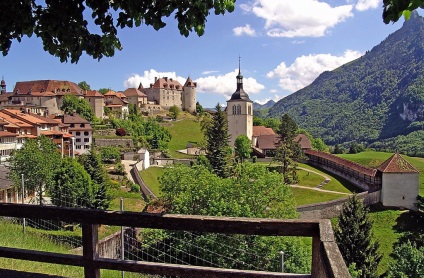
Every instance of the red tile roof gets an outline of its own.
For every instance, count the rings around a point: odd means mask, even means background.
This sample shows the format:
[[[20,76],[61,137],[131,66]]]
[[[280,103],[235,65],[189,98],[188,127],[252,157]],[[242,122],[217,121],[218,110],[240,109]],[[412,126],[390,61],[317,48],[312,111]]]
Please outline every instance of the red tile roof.
[[[183,87],[178,81],[171,78],[163,77],[165,78],[158,78],[153,85],[153,88],[168,88],[172,89],[181,90],[183,89]]]
[[[126,97],[147,97],[144,93],[139,90],[135,88],[130,88],[126,89],[123,93]]]
[[[14,137],[18,136],[18,134],[6,131],[0,131],[0,137]]]
[[[269,135],[262,135],[258,137],[257,142],[257,147],[262,150],[273,150],[277,149],[277,147],[280,141],[280,136],[277,134],[273,134]]]
[[[399,153],[395,153],[388,159],[380,165],[377,169],[382,172],[385,173],[416,173],[419,171],[403,158]]]
[[[30,81],[17,82],[14,89],[14,93],[24,94],[28,94],[28,92],[34,93],[39,95],[45,93],[52,93],[58,95],[71,94],[80,95],[82,94],[82,90],[76,83],[68,81],[50,80],[36,80]]]
[[[95,97],[104,98],[104,95],[99,92],[100,91],[94,90],[87,90],[89,91],[84,91],[85,95],[83,96],[88,97]]]
[[[298,134],[294,139],[295,142],[298,142],[302,150],[303,149],[311,149],[312,147],[311,143],[308,137],[304,134]]]
[[[310,149],[305,151],[306,156],[307,155],[311,155],[323,158],[335,163],[349,168],[360,173],[370,176],[375,176],[375,175],[377,171],[376,169],[369,168],[359,164],[342,158],[331,154],[313,150]]]
[[[271,135],[275,134],[275,133],[272,128],[268,128],[264,126],[253,126],[253,137],[256,137],[262,135]]]

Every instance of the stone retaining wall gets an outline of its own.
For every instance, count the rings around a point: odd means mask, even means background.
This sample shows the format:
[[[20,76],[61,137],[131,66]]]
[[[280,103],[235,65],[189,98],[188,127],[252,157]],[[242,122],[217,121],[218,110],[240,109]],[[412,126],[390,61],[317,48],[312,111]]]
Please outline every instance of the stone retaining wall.
[[[134,147],[133,140],[129,138],[115,139],[107,139],[93,138],[94,144],[97,146],[103,147],[108,146],[120,146],[128,148],[132,148]]]
[[[348,197],[343,198],[331,201],[313,204],[300,206],[297,207],[297,211],[299,212],[301,219],[327,219],[336,217],[340,214],[341,210],[342,212],[343,204],[350,198]],[[371,193],[367,192],[363,192],[356,195],[361,199],[362,199],[365,206],[368,206],[380,202],[380,195],[381,191],[376,191]]]

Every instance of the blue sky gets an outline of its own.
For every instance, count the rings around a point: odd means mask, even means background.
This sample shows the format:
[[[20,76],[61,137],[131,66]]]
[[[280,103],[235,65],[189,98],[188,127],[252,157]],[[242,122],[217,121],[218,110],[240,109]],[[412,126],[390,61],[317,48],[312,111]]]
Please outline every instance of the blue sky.
[[[236,77],[239,55],[241,56],[241,70],[244,77],[244,88],[252,100],[263,103],[271,99],[278,100],[308,85],[323,71],[333,69],[362,55],[402,26],[404,20],[400,19],[398,23],[385,25],[382,20],[382,0],[349,0],[345,1],[327,0],[259,0],[255,1],[237,0],[235,12],[217,16],[212,12],[206,24],[205,34],[200,37],[193,33],[187,38],[180,35],[175,21],[172,17],[166,20],[168,26],[158,31],[148,26],[117,31],[124,49],[116,52],[115,56],[98,61],[83,55],[78,64],[62,63],[56,58],[43,51],[41,41],[35,38],[24,38],[21,43],[14,41],[8,55],[0,58],[0,72],[8,85],[7,90],[12,91],[16,81],[53,79],[58,80],[67,80],[75,82],[86,81],[92,89],[109,88],[119,91],[136,86],[141,82],[146,88],[156,77],[171,77],[183,83],[189,76],[198,83],[198,101],[205,107],[214,107],[218,102],[223,103],[236,89]]]

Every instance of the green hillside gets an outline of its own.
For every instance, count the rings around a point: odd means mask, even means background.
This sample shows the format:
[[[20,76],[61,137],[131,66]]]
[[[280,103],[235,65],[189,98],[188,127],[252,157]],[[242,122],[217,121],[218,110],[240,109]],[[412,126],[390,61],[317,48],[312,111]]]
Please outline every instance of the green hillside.
[[[277,102],[269,111],[269,117],[280,117],[284,113],[288,113],[297,123],[301,128],[305,128],[315,137],[320,137],[328,144],[332,145],[354,140],[369,143],[402,135],[407,135],[424,127],[424,19],[414,13],[412,19],[404,23],[403,27],[391,35],[378,45],[361,57],[330,72],[324,72],[310,85]],[[424,151],[420,151],[420,155],[424,155]],[[405,144],[409,142],[399,142]]]

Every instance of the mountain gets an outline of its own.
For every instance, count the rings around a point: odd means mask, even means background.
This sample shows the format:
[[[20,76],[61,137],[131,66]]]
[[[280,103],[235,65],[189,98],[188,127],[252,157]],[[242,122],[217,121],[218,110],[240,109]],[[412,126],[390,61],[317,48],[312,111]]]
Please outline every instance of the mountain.
[[[406,21],[400,29],[388,36],[385,40],[361,57],[330,72],[324,72],[310,85],[277,102],[269,111],[268,116],[279,117],[287,112],[297,123],[301,127],[306,129],[315,137],[321,137],[326,143],[331,145],[354,140],[369,143],[404,135],[423,129],[424,116],[424,19],[414,12],[409,21]]]
[[[271,108],[275,103],[275,101],[274,100],[270,100],[264,104],[262,104],[255,102],[253,104],[253,108],[254,110],[258,110],[262,109]]]

